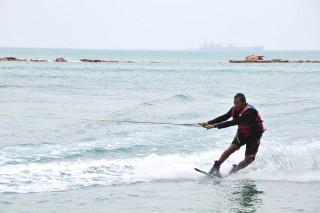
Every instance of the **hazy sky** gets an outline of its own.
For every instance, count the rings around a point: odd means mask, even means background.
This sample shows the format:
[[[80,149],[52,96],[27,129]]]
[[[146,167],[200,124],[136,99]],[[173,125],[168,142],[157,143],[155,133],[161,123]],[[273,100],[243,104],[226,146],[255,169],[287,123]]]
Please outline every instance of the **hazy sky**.
[[[320,50],[320,0],[111,0],[0,0],[0,47],[86,48],[117,49],[187,49],[201,46],[206,41],[214,41],[229,44],[264,46],[268,50]]]

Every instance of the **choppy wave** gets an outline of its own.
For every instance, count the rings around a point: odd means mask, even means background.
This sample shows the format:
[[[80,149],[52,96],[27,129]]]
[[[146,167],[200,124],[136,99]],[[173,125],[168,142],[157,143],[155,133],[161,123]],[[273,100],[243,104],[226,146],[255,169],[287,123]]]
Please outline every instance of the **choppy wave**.
[[[213,160],[221,154],[222,150],[216,150],[207,152],[188,154],[176,154],[164,155],[152,154],[142,157],[139,156],[126,158],[108,159],[99,159],[95,158],[83,159],[69,159],[70,155],[64,159],[57,161],[51,159],[51,161],[8,162],[0,166],[0,181],[2,185],[1,190],[2,193],[23,193],[70,190],[99,185],[110,185],[129,184],[139,182],[181,179],[198,179],[204,177],[192,170],[196,167],[204,169],[209,169]],[[237,174],[226,178],[225,180],[246,179],[278,181],[280,180],[304,182],[319,181],[320,170],[319,166],[320,158],[320,146],[317,140],[302,147],[298,146],[264,147],[263,152],[258,153],[257,160],[251,165]],[[222,173],[227,173],[233,163],[240,161],[243,157],[243,153],[240,152],[229,158],[223,165],[221,169]],[[100,153],[101,152],[110,152],[106,149],[94,148],[90,152]],[[53,151],[46,154],[54,158],[55,154]],[[5,156],[1,156],[2,163]],[[118,148],[117,152],[121,152]]]

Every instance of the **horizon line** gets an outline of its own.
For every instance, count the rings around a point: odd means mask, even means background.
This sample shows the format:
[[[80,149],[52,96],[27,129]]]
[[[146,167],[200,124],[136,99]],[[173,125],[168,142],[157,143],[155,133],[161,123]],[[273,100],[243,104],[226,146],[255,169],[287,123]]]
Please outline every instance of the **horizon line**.
[[[4,48],[21,49],[52,49],[79,50],[103,50],[122,51],[190,51],[209,52],[250,52],[250,50],[246,51],[248,50],[223,50],[212,51],[200,50],[196,48],[178,49],[124,49],[118,48],[120,49],[108,48],[86,48],[66,47],[15,47],[1,46],[0,48]],[[320,51],[320,49],[264,49],[262,50],[255,50],[259,52],[268,51]]]

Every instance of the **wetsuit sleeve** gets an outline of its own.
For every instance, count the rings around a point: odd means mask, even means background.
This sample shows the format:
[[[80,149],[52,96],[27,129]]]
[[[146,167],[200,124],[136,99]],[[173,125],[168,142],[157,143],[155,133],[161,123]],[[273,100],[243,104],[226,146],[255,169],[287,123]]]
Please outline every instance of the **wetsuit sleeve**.
[[[254,114],[251,110],[247,110],[247,112],[246,112],[241,116],[234,119],[230,121],[222,122],[217,124],[217,128],[219,129],[228,127],[245,123],[251,123],[254,119]]]
[[[231,117],[232,107],[227,113],[212,120],[208,121],[208,124],[215,124],[220,123],[227,120]]]

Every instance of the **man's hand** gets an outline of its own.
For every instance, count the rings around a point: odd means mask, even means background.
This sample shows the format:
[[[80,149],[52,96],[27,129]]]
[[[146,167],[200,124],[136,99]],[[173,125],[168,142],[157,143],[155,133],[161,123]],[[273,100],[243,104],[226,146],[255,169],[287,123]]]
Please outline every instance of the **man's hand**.
[[[208,122],[204,122],[200,125],[205,126],[209,125]]]
[[[216,128],[217,127],[216,124],[209,124],[208,122],[204,122],[200,125],[203,125],[201,126],[207,129]]]

